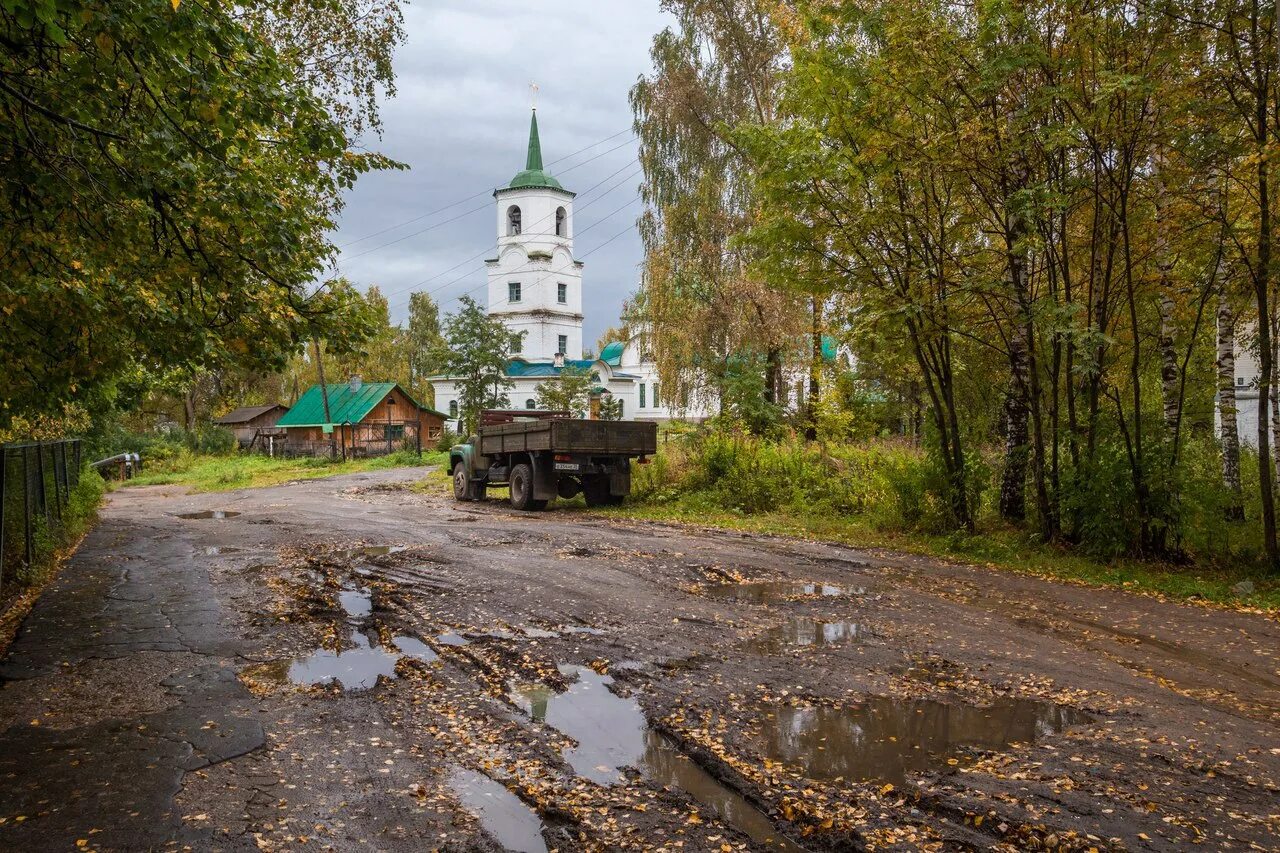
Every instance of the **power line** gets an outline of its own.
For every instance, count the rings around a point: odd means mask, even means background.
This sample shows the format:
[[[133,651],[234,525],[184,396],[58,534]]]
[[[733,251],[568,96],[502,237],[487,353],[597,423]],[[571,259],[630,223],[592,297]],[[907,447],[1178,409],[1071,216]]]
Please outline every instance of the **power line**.
[[[487,248],[449,268],[413,284],[400,287],[385,293],[387,297],[398,296],[422,286],[481,258],[491,250]],[[596,197],[578,207],[575,212],[580,212],[606,197],[629,180],[639,175],[643,169],[636,169],[631,173]],[[583,192],[579,197],[585,197],[623,171],[633,166],[633,163],[628,163]],[[466,274],[425,292],[430,295],[445,289],[470,275],[470,270]],[[549,221],[553,213],[529,224],[531,229]],[[582,233],[599,223],[599,221],[574,235]],[[634,197],[627,204],[635,203]]]
[[[347,242],[337,248],[342,249],[422,220],[477,198],[489,195],[491,191],[485,190],[423,214]],[[625,128],[621,130],[550,162],[546,164],[548,168],[611,140],[625,133],[631,132],[632,128]],[[629,144],[631,139],[565,170],[564,174]]]

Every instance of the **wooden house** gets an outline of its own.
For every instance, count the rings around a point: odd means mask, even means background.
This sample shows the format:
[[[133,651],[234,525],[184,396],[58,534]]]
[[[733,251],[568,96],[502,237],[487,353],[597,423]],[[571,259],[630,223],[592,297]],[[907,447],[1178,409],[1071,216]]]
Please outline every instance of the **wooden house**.
[[[417,450],[432,446],[441,436],[446,415],[419,403],[397,383],[365,383],[356,378],[345,384],[314,385],[305,392],[289,412],[277,422],[276,426],[285,430],[285,453],[301,455],[339,455],[343,458],[380,455],[404,449]]]
[[[254,439],[260,432],[273,430],[282,416],[289,412],[289,407],[276,403],[266,405],[241,407],[213,420],[214,424],[226,427],[234,432],[240,447],[246,448],[254,444]]]

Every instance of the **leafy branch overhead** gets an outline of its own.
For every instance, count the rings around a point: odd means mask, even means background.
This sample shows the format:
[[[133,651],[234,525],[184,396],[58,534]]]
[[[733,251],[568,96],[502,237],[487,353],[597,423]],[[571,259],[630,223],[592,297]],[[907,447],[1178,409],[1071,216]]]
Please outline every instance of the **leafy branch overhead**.
[[[0,6],[0,165],[5,177],[0,206],[5,242],[0,258],[0,343],[12,367],[0,374],[0,424],[17,414],[59,411],[69,399],[113,398],[120,379],[136,369],[203,371],[230,364],[277,369],[306,340],[318,334],[340,345],[355,345],[372,330],[359,294],[343,281],[324,281],[334,250],[327,238],[346,192],[363,172],[398,166],[381,155],[352,150],[352,137],[378,120],[371,94],[391,84],[390,53],[402,38],[398,3],[267,2],[242,4],[156,3],[145,0],[8,0]]]

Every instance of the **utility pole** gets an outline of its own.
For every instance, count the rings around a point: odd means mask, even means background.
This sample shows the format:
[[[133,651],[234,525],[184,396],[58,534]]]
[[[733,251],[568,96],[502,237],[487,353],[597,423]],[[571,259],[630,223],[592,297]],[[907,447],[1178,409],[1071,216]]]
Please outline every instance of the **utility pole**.
[[[333,443],[332,432],[332,421],[321,355],[318,338],[313,337],[313,349],[322,396],[325,423],[330,426],[330,439],[331,449],[330,458],[332,458]]]

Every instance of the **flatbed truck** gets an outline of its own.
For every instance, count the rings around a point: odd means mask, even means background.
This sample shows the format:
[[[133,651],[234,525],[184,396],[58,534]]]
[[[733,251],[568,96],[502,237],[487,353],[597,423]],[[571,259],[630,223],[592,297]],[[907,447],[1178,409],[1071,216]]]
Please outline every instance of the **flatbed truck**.
[[[449,451],[455,499],[461,501],[483,500],[488,486],[509,486],[511,505],[518,510],[533,511],[544,510],[550,500],[582,494],[588,506],[620,505],[631,490],[631,459],[644,463],[657,449],[657,424],[649,422],[586,420],[571,417],[565,412],[487,410],[483,414],[476,434]]]

